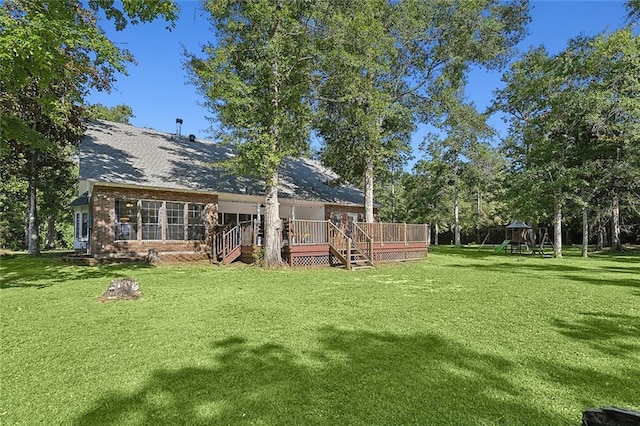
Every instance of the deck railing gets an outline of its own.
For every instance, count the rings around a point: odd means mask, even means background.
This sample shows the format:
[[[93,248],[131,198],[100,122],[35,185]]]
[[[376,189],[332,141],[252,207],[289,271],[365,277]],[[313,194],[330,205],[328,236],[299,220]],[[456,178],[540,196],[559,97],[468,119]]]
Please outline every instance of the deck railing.
[[[406,234],[407,242],[427,242],[428,236],[428,229],[427,225],[421,224],[406,224]]]
[[[288,223],[289,229],[287,238],[291,245],[306,245],[325,244],[328,242],[327,237],[327,221],[313,220],[290,220]]]
[[[427,242],[427,230],[426,225],[422,224],[388,223],[376,222],[378,223],[365,223],[359,222],[357,224],[364,232],[370,236],[375,243],[404,243]]]
[[[427,225],[421,224],[389,223],[378,222],[374,223],[354,222],[350,236],[363,253],[370,253],[370,244],[401,243],[406,244],[427,242],[428,231]],[[341,229],[329,221],[315,220],[283,220],[283,244],[298,245],[307,245],[326,244],[332,242],[332,228]],[[244,246],[259,244],[257,236],[257,225],[253,220],[239,223],[238,237],[240,244]],[[219,244],[218,248],[223,248],[225,244]]]
[[[327,235],[328,237],[326,243],[330,244],[337,250],[341,251],[345,251],[350,248],[349,239],[342,229],[338,228],[336,225],[329,221],[323,221],[327,229]]]
[[[420,242],[427,243],[427,225],[421,224],[389,223],[367,223],[359,222],[353,224],[350,236],[353,240],[354,244],[359,245],[364,253],[370,253],[369,245],[375,243],[401,243],[406,244]],[[290,245],[304,245],[325,244],[331,242],[331,235],[332,223],[327,221],[313,220],[295,220],[285,220],[283,237]]]

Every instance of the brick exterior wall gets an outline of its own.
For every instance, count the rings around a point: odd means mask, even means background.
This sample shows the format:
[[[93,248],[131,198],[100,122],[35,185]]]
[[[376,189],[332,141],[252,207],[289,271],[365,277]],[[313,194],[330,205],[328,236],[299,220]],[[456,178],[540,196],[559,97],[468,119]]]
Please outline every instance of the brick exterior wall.
[[[346,227],[348,222],[348,213],[358,213],[358,222],[364,221],[364,215],[365,211],[364,206],[349,206],[330,204],[325,204],[325,220],[331,220],[334,213],[340,213],[342,222],[342,227]],[[374,211],[375,214],[375,208]]]
[[[92,214],[91,227],[91,253],[95,255],[106,254],[145,254],[151,249],[155,249],[161,252],[200,252],[208,250],[202,241],[161,241],[153,240],[115,241],[115,199],[149,200],[206,204],[219,202],[216,194],[192,193],[146,189],[123,188],[95,185],[93,191],[90,203],[90,210]]]

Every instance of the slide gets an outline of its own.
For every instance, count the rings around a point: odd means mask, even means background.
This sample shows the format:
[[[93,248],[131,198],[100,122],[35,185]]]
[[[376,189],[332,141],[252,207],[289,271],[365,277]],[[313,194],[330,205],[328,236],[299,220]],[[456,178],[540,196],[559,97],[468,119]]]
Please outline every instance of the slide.
[[[504,240],[502,244],[494,250],[497,253],[505,249],[505,248],[510,242],[510,240]]]

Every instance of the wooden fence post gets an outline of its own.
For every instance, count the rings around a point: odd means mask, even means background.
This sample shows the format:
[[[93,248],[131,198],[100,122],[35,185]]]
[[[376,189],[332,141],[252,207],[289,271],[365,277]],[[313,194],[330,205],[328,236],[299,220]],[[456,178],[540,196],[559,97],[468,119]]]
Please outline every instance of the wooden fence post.
[[[407,226],[406,222],[403,222],[404,230],[404,245],[407,246]]]

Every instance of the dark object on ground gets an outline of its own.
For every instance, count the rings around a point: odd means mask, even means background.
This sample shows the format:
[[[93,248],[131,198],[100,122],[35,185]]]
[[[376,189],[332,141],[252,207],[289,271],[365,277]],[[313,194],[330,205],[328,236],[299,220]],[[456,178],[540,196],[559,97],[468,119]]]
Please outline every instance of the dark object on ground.
[[[589,409],[583,412],[582,421],[582,426],[640,426],[640,412],[612,407],[597,408]]]
[[[109,287],[101,297],[99,301],[103,302],[108,300],[135,299],[139,298],[140,294],[139,285],[136,279],[130,278],[125,278],[121,279],[116,279],[111,281]]]

